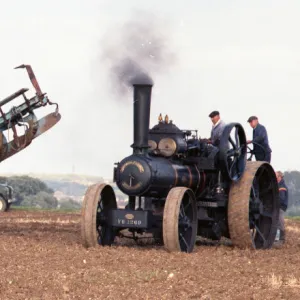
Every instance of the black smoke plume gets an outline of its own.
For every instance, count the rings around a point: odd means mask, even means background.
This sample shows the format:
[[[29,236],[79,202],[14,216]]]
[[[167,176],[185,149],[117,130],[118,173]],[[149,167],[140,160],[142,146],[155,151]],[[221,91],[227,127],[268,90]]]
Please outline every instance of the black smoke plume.
[[[135,11],[131,16],[129,21],[120,26],[110,29],[104,37],[101,44],[101,53],[100,57],[102,63],[106,63],[109,69],[109,78],[112,89],[122,95],[132,88],[132,84],[154,84],[153,77],[157,74],[168,71],[169,67],[173,65],[176,59],[176,56],[172,49],[170,41],[170,34],[169,25],[166,20],[159,19],[156,15],[139,11]]]

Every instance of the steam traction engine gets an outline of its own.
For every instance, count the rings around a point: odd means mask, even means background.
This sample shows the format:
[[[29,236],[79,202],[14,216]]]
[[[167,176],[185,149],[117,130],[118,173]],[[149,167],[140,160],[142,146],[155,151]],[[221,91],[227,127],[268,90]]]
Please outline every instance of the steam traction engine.
[[[128,205],[123,209],[118,208],[114,191],[110,185],[102,183],[90,186],[85,195],[82,210],[81,233],[84,246],[111,245],[118,234],[126,228],[132,234],[152,233],[154,237],[160,238],[168,251],[193,252],[197,235],[219,241],[223,236],[231,239],[234,245],[243,248],[265,249],[271,247],[275,238],[279,207],[278,188],[275,173],[271,165],[267,162],[247,161],[247,152],[246,137],[243,127],[238,123],[231,123],[226,126],[219,144],[219,151],[214,158],[209,155],[211,146],[207,141],[199,138],[196,131],[188,130],[181,130],[166,117],[164,121],[160,114],[159,123],[149,130],[149,123],[152,85],[134,85],[134,133],[133,154],[123,159],[114,169],[114,180],[121,191],[129,196]]]

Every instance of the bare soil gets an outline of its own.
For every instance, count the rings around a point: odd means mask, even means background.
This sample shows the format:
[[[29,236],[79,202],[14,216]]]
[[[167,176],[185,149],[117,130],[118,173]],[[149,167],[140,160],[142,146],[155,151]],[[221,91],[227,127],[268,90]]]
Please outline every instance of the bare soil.
[[[1,236],[0,247],[2,255],[0,262],[0,299],[113,299],[299,299],[300,287],[300,222],[287,220],[287,243],[280,249],[276,249],[256,251],[252,250],[239,250],[227,243],[200,243],[191,254],[166,252],[163,247],[149,243],[137,244],[133,241],[117,240],[115,246],[86,249],[80,243],[80,214],[72,214],[52,212],[32,212],[12,210],[0,215],[0,230]]]

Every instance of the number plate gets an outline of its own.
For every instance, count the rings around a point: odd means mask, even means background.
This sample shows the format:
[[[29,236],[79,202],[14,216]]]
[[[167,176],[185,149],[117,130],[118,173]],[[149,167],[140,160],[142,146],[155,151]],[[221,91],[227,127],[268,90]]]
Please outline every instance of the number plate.
[[[119,209],[121,210],[116,209],[118,210],[111,210],[111,225],[115,227],[134,228],[149,228],[150,223],[149,220],[150,216],[149,211],[133,211],[125,210]]]

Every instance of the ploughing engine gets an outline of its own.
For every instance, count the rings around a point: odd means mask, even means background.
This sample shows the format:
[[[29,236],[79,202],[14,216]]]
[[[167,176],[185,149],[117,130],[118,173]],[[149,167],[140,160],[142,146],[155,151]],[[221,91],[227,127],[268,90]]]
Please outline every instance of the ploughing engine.
[[[275,239],[277,222],[279,213],[279,196],[275,172],[269,163],[262,161],[247,161],[247,150],[246,137],[243,127],[238,122],[226,125],[218,147],[218,151],[214,156],[210,155],[213,146],[205,139],[198,138],[198,130],[180,130],[167,116],[163,118],[160,114],[158,124],[149,130],[152,85],[134,85],[134,132],[133,153],[118,163],[114,169],[114,181],[122,192],[128,196],[128,203],[125,209],[118,208],[114,190],[111,185],[103,183],[95,184],[89,187],[85,195],[82,209],[81,232],[83,245],[87,247],[111,245],[117,236],[122,236],[124,230],[133,236],[137,234],[152,233],[155,238],[160,240],[168,251],[192,252],[197,236],[217,240],[223,237],[230,238],[233,244],[242,248],[266,249],[271,247]]]
[[[24,87],[11,95],[0,101],[0,162],[14,155],[24,149],[31,144],[32,140],[36,138],[54,126],[61,118],[61,116],[58,110],[58,104],[51,102],[46,94],[42,92],[34,73],[30,65],[21,65],[15,68],[26,68],[28,74],[32,84],[35,89],[36,93],[34,97],[28,99],[25,94],[29,89]],[[44,117],[38,120],[34,112],[37,109],[48,105],[56,105],[55,112],[51,113]],[[4,106],[19,96],[23,96],[24,102],[17,106],[12,106],[6,113],[4,110]],[[17,131],[23,126],[22,134],[20,136]],[[9,207],[8,201],[6,200],[7,207]],[[4,212],[6,209],[6,205],[3,210]]]

